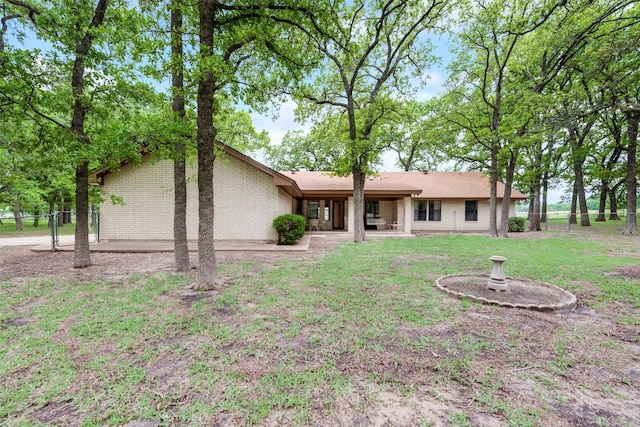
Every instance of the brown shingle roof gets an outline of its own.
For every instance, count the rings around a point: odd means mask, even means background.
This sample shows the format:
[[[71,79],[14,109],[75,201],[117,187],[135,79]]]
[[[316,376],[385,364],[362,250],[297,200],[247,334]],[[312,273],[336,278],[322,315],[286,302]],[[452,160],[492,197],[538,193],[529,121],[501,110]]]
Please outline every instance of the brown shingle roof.
[[[365,195],[375,194],[412,195],[419,198],[430,199],[481,199],[490,197],[490,182],[487,176],[479,172],[380,172],[365,182]],[[328,172],[306,171],[297,171],[295,172],[282,172],[282,174],[295,180],[302,192],[306,195],[318,195],[324,193],[349,194],[353,192],[353,181],[351,177],[337,177]],[[518,191],[512,190],[511,199],[526,199],[525,195]],[[504,183],[498,182],[498,198],[502,198],[504,191]]]

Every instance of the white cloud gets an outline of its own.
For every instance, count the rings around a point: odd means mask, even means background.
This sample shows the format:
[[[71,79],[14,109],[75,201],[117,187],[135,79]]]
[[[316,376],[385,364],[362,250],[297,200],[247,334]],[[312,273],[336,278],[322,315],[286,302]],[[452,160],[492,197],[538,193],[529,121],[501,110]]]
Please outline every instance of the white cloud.
[[[300,129],[308,129],[308,127],[295,121],[295,116],[296,102],[289,100],[278,106],[280,107],[275,107],[269,112],[264,114],[256,113],[251,114],[254,126],[258,132],[264,130],[268,132],[272,145],[279,145],[287,132]]]
[[[446,75],[440,70],[430,70],[425,73],[425,75],[421,78],[426,81],[426,85],[419,90],[415,98],[419,101],[425,101],[434,97],[438,96],[441,92],[445,83],[446,79]]]

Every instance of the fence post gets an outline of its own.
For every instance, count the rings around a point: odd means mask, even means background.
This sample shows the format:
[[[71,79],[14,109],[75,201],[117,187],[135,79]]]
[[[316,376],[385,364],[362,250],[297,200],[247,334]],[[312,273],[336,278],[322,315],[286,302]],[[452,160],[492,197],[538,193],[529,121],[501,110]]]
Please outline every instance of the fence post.
[[[52,251],[56,251],[56,244],[57,236],[56,238],[57,224],[57,212],[53,212],[51,215],[50,221],[51,227],[51,239]]]
[[[60,215],[64,216],[64,213],[60,211],[56,211],[55,231],[55,243],[56,249],[59,245],[59,235],[60,219]]]
[[[96,243],[99,243],[100,241],[100,211],[98,210],[96,214],[96,222],[95,226],[96,230]]]

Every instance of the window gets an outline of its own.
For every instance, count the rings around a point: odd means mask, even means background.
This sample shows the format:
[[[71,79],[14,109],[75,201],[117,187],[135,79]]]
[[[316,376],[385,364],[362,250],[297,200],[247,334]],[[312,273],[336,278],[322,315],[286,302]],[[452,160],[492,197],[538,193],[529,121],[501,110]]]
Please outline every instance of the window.
[[[366,213],[369,214],[374,214],[372,215],[366,215],[369,216],[373,216],[378,215],[379,211],[379,202],[377,201],[367,201],[366,204]]]
[[[433,200],[429,201],[429,221],[441,221],[441,201],[439,200]]]
[[[330,220],[330,201],[325,201],[324,212],[324,218],[322,219],[329,220]]]
[[[308,201],[308,205],[307,218],[310,219],[318,219],[319,217],[320,205],[319,200],[310,200]]]
[[[465,201],[465,221],[477,221],[478,213],[478,202],[474,200],[472,201]]]
[[[426,221],[427,215],[426,217],[427,209],[427,204],[425,200],[417,200],[415,201],[414,202],[414,221]]]

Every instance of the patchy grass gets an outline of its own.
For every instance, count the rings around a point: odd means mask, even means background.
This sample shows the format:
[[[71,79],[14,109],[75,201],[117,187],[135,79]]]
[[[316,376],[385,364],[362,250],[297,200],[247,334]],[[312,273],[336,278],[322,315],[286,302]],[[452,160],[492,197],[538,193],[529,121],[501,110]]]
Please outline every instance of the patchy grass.
[[[578,233],[558,237],[494,239],[483,236],[441,235],[424,238],[375,240],[359,245],[348,243],[321,256],[224,264],[220,270],[230,284],[221,294],[200,293],[184,290],[194,277],[166,272],[143,273],[130,271],[114,276],[67,274],[20,281],[5,277],[0,286],[0,422],[5,425],[117,425],[147,421],[162,425],[254,425],[380,424],[407,425],[506,425],[521,426],[596,425],[627,426],[640,424],[640,321],[639,279],[613,272],[639,265],[638,238],[596,238]],[[499,308],[451,298],[434,290],[434,279],[446,274],[490,271],[489,255],[505,255],[507,275],[554,283],[580,295],[577,312],[557,314]]]

